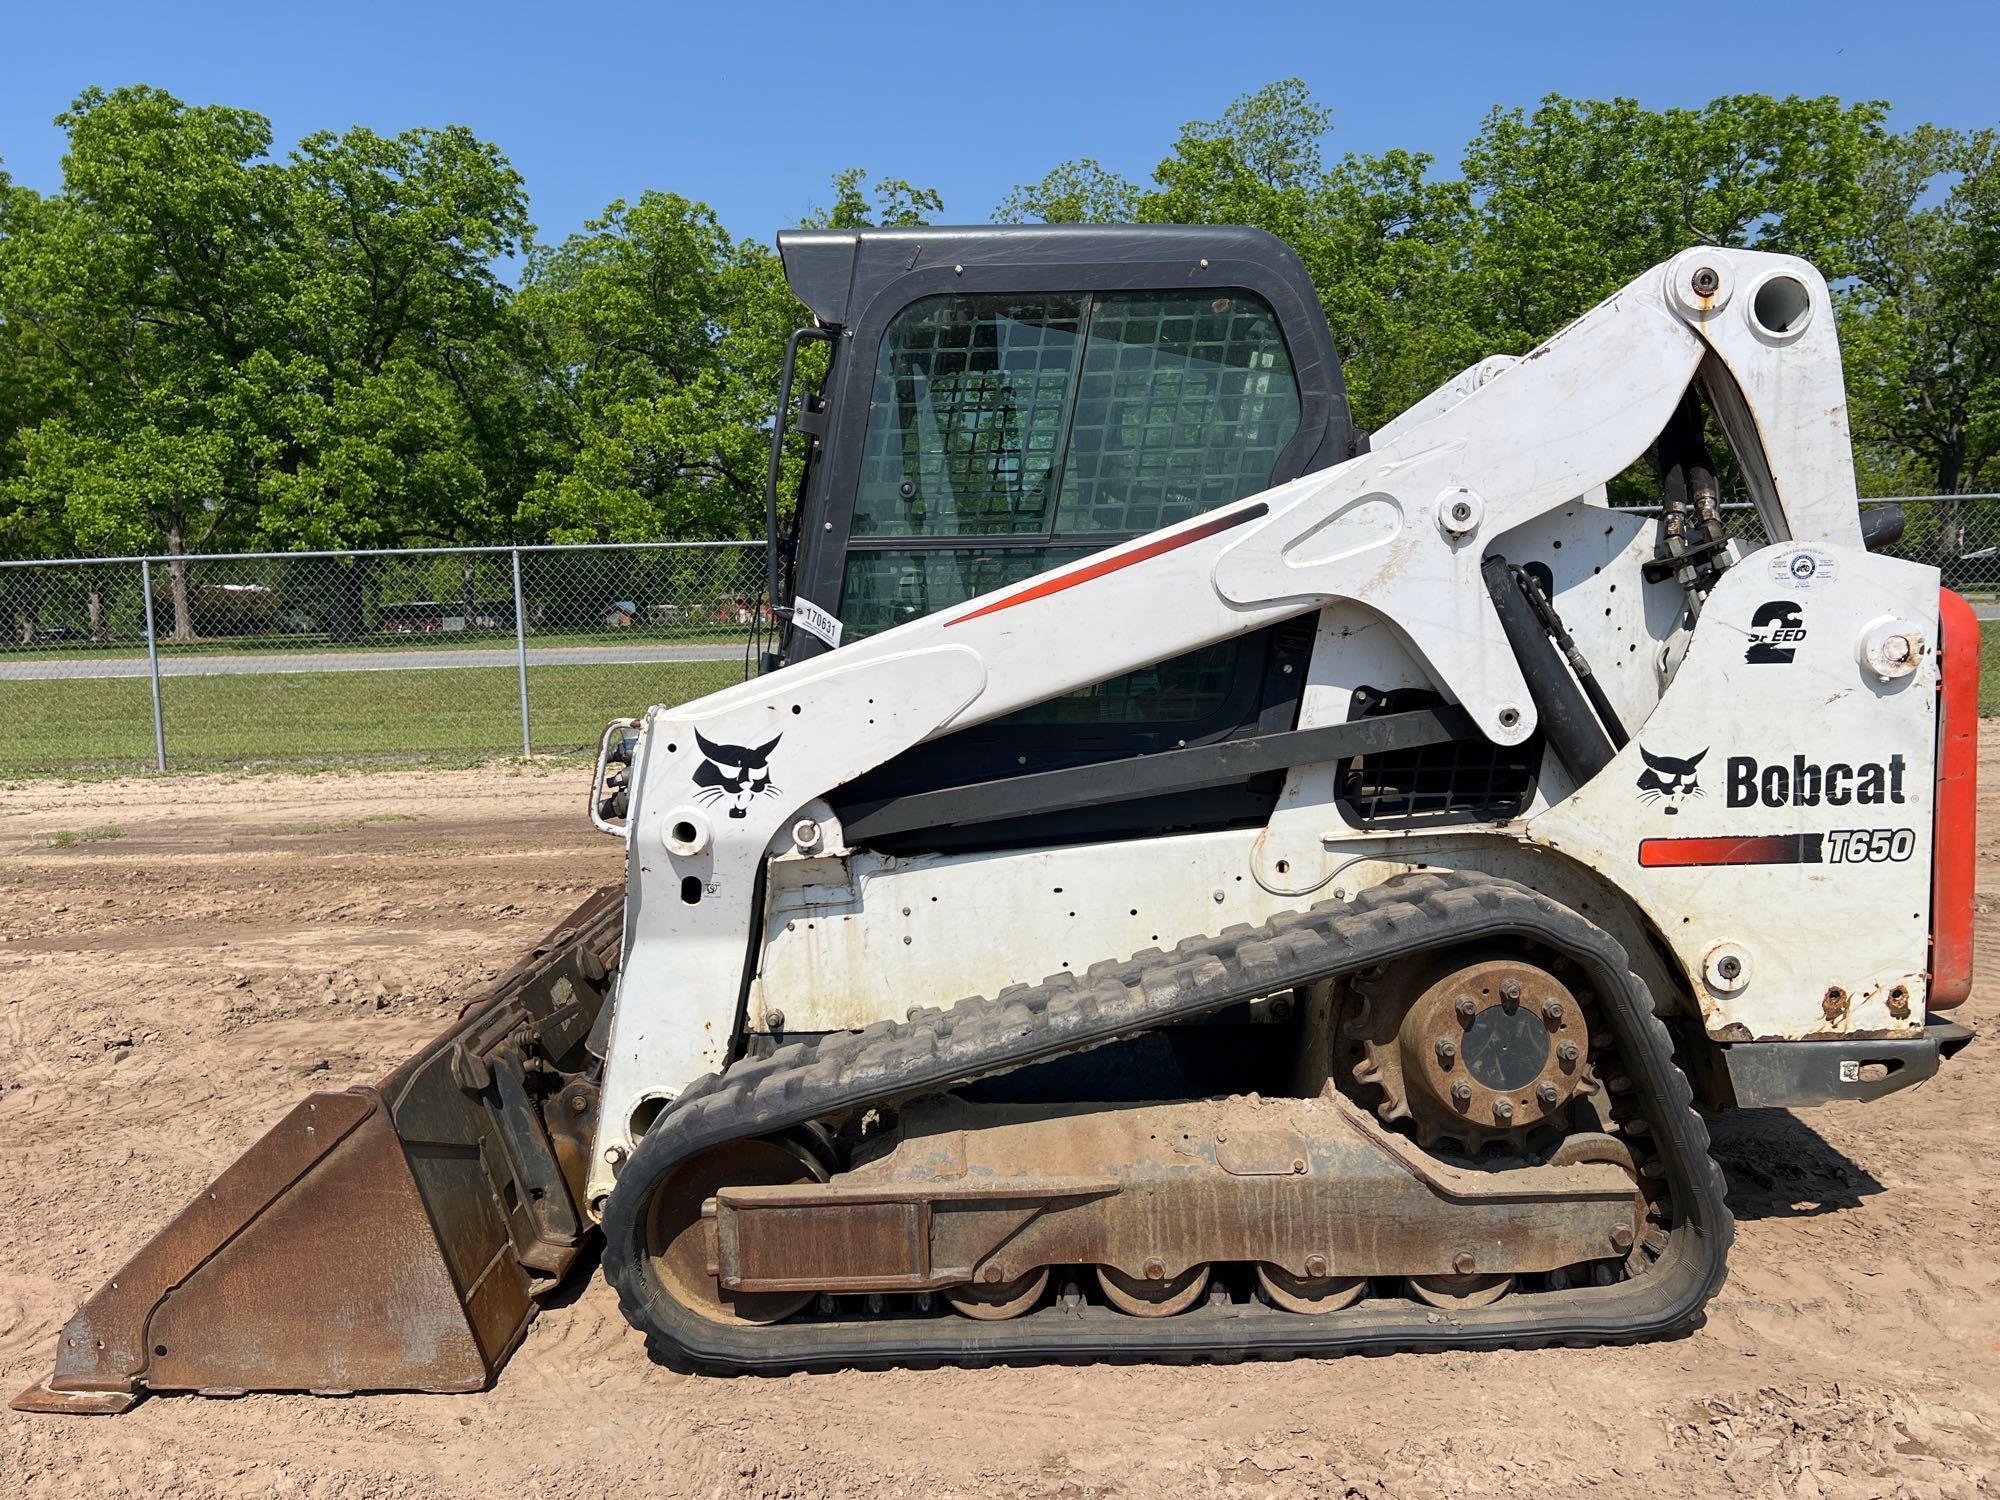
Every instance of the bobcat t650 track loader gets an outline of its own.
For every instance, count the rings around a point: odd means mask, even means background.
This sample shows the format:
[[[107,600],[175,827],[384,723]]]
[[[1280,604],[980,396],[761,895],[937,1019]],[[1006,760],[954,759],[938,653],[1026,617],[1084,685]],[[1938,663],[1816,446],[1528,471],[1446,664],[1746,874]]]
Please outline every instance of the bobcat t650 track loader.
[[[1823,278],[1794,258],[1696,248],[1640,277],[1526,356],[1484,361],[1370,436],[1353,430],[1325,321],[1297,258],[1263,233],[1211,227],[800,232],[779,242],[827,374],[794,408],[789,357],[771,473],[787,440],[809,449],[794,531],[772,556],[784,632],[752,681],[607,731],[590,816],[627,846],[626,884],[587,903],[448,1033],[380,1085],[305,1100],[77,1312],[32,1408],[117,1411],[148,1390],[480,1388],[595,1234],[625,1312],[663,1358],[728,1370],[1006,1358],[1209,1357],[1636,1339],[1688,1328],[1721,1281],[1732,1228],[1702,1120],[1715,1109],[1872,1098],[1927,1078],[1970,1034],[1939,1019],[1969,987],[1977,624],[1933,569],[1873,552],[1900,522],[1857,505],[1832,309]],[[1612,509],[1605,485],[1650,454],[1661,505]],[[1720,471],[1752,506],[1720,503]]]

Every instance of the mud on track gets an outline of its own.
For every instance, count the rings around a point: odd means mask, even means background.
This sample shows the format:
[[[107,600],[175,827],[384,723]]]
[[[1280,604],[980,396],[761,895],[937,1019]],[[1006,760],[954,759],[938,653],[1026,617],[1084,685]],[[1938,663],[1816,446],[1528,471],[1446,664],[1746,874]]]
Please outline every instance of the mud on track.
[[[543,1315],[493,1391],[469,1397],[152,1399],[118,1420],[0,1416],[0,1494],[116,1496],[1018,1496],[1046,1497],[1581,1495],[1963,1496],[2000,1485],[2000,982],[1984,982],[1959,1017],[1990,1033],[1932,1084],[1873,1105],[1729,1116],[1716,1130],[1740,1224],[1732,1278],[1699,1334],[1643,1349],[1431,1356],[1203,1368],[1057,1367],[715,1380],[652,1367],[594,1276]],[[372,1079],[439,1028],[453,1008],[593,887],[619,875],[619,848],[584,823],[580,771],[170,779],[0,790],[0,1398],[46,1373],[58,1328],[79,1301],[303,1092]],[[1988,897],[1979,918],[1983,974],[2000,973],[2000,908]],[[2000,894],[2000,816],[1987,797],[1982,883]],[[2000,788],[2000,734],[1981,766],[1985,787]]]

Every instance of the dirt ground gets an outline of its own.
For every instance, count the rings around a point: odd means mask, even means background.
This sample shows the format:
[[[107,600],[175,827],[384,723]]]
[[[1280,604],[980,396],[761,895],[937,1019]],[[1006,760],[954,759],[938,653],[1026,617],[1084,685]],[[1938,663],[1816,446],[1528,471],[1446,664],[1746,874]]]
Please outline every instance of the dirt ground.
[[[1195,1368],[1063,1367],[710,1379],[651,1366],[598,1276],[542,1316],[492,1391],[472,1396],[153,1398],[119,1419],[0,1416],[0,1494],[119,1496],[1020,1496],[1047,1497],[1569,1495],[1967,1496],[2000,1487],[2000,1204],[2000,1035],[1977,1044],[1935,1082],[1873,1105],[1730,1116],[1716,1130],[1740,1224],[1731,1280],[1698,1334],[1637,1349],[1392,1357]],[[58,1329],[78,1302],[304,1091],[372,1079],[435,1031],[463,999],[593,887],[619,874],[618,846],[587,828],[578,771],[176,779],[0,789],[0,1399],[47,1373]],[[1989,981],[1959,1015],[1976,1025],[2000,1023],[2000,982]],[[1981,902],[1984,954],[2000,954],[1992,899]],[[1985,883],[1994,890],[2000,838],[1987,837]],[[1981,773],[2000,790],[2000,735]]]

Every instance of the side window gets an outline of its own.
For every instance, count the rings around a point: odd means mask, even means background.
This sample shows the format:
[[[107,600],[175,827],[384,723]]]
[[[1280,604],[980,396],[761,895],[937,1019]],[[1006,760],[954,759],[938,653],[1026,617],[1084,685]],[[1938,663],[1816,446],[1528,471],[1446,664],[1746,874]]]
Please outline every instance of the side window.
[[[869,549],[853,552],[847,565],[841,614],[845,633],[858,639],[949,607],[1088,554],[1084,549],[1036,547],[985,547]]]
[[[1301,402],[1288,354],[1271,310],[1259,298],[1242,292],[1227,294],[1147,293],[1101,296],[1093,301],[1055,527],[1059,533],[1140,533],[1151,531],[1265,488],[1277,458],[1298,427]]]
[[[839,609],[848,639],[861,638],[1268,487],[1272,470],[1299,425],[1302,404],[1288,351],[1269,305],[1247,290],[943,295],[913,302],[891,320],[878,352]],[[1021,712],[1018,722],[1083,725],[1198,722],[1226,702],[1238,655],[1227,642]]]
[[[913,302],[891,321],[878,355],[850,538],[1120,536],[1142,534],[1261,489],[1300,419],[1300,398],[1288,353],[1269,305],[1247,291],[941,296]]]
[[[947,296],[924,299],[903,310],[888,328],[878,357],[851,536],[1043,535],[1049,531],[1062,435],[1078,356],[1084,299],[1079,295]]]

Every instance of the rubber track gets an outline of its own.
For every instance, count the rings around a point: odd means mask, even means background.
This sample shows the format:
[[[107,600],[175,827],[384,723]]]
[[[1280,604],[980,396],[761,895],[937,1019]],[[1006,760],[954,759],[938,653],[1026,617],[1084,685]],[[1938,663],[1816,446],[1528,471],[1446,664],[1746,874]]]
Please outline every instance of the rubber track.
[[[698,1081],[648,1131],[622,1172],[605,1212],[605,1268],[627,1318],[645,1334],[655,1359],[739,1372],[1020,1359],[1206,1359],[1639,1341],[1686,1331],[1722,1283],[1733,1227],[1703,1125],[1650,999],[1615,939],[1573,911],[1514,882],[1466,872],[1426,872],[1394,879],[1347,902],[1332,903],[1090,969],[820,1040],[794,1044]],[[1304,1316],[1253,1304],[1211,1303],[1170,1319],[1136,1319],[1099,1307],[1056,1304],[1007,1322],[982,1322],[949,1315],[817,1320],[809,1316],[763,1326],[718,1323],[675,1302],[656,1279],[646,1249],[645,1204],[653,1187],[681,1161],[732,1140],[773,1134],[806,1121],[894,1103],[1303,984],[1340,976],[1436,947],[1507,937],[1531,939],[1581,964],[1601,1000],[1670,1188],[1675,1222],[1661,1256],[1646,1274],[1611,1285],[1518,1295],[1487,1308],[1445,1312],[1415,1303],[1371,1300],[1339,1312]]]

